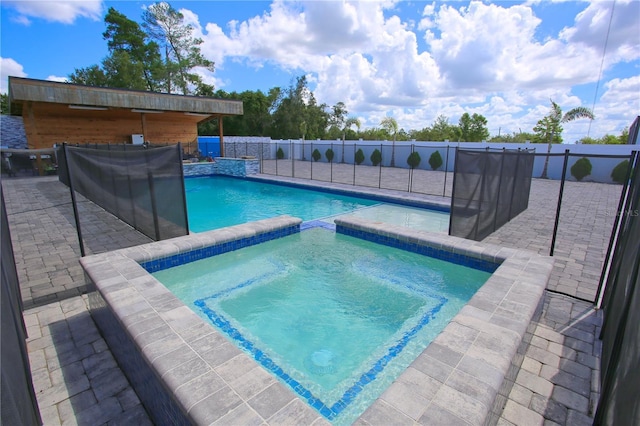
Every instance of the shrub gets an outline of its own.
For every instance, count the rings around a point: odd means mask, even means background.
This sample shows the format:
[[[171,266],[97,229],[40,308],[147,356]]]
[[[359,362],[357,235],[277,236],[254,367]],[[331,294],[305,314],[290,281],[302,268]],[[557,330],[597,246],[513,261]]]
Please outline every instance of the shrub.
[[[382,156],[380,150],[376,149],[375,149],[371,155],[370,158],[371,161],[373,166],[376,166],[380,164],[382,160]]]
[[[358,149],[355,154],[355,155],[354,159],[357,165],[359,165],[365,160],[365,156],[363,151],[361,150],[363,149]]]
[[[629,160],[624,160],[614,167],[611,173],[611,177],[614,182],[622,184],[627,177],[629,166]]]
[[[281,147],[279,147],[276,153],[276,158],[279,159],[279,160],[284,158],[284,152]]]
[[[325,156],[330,163],[331,163],[334,157],[334,151],[330,148],[325,151]]]
[[[591,163],[588,158],[584,157],[575,162],[571,169],[570,168],[571,175],[575,177],[579,182],[585,177],[591,174],[592,168]]]
[[[321,153],[317,150],[319,149],[314,149],[313,153],[312,151],[312,156],[313,160],[317,162],[318,161],[321,159]]]
[[[414,151],[408,156],[407,160],[407,164],[413,169],[419,166],[420,162],[421,162],[421,158],[418,152]]]
[[[428,161],[432,169],[432,170],[436,170],[442,166],[443,162],[442,158],[439,152],[440,151],[436,151],[431,154],[431,155]]]

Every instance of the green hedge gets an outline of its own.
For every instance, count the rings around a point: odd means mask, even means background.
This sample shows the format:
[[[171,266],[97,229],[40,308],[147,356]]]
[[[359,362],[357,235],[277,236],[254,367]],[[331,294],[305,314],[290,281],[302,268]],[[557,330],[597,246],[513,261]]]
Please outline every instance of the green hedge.
[[[380,151],[381,150],[375,149],[371,155],[370,158],[371,161],[373,166],[376,166],[380,164],[382,160],[382,155]]]
[[[442,166],[443,162],[443,160],[439,151],[434,151],[436,152],[432,153],[428,161],[432,169],[432,170],[436,170]]]
[[[575,162],[570,171],[572,176],[574,176],[579,182],[585,177],[591,174],[592,169],[592,165],[589,159],[584,157]]]

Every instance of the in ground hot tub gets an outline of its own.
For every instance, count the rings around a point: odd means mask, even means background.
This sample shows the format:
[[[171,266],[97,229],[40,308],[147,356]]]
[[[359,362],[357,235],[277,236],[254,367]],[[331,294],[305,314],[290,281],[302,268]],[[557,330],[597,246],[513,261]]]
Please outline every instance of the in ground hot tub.
[[[338,417],[324,411],[302,388],[291,387],[279,363],[262,362],[265,353],[237,343],[254,341],[243,334],[237,339],[223,327],[215,328],[206,321],[210,312],[219,313],[217,305],[200,296],[201,316],[188,307],[149,273],[299,233],[301,220],[284,216],[84,258],[80,261],[96,289],[90,296],[92,312],[108,343],[156,423],[187,424],[209,424],[213,422],[240,424],[259,422],[270,424],[341,421]],[[335,221],[337,233],[470,266],[498,266],[489,278],[425,349],[421,349],[374,401],[363,408],[362,419],[374,422],[384,419],[433,423],[449,417],[480,425],[500,410],[500,395],[507,395],[518,366],[518,348],[525,343],[527,327],[535,315],[552,266],[552,259],[527,252],[501,248],[442,235],[346,217]],[[417,309],[415,325],[433,315],[443,296],[433,293],[422,311]],[[334,351],[321,348],[310,354],[311,365],[331,367]],[[231,306],[246,295],[226,300],[228,309],[243,313],[239,306]],[[410,324],[396,331],[400,340],[415,327]],[[375,365],[393,345],[382,345],[382,356],[372,356]],[[359,379],[372,371],[357,372],[354,385],[363,387]],[[352,385],[344,395],[352,396]]]

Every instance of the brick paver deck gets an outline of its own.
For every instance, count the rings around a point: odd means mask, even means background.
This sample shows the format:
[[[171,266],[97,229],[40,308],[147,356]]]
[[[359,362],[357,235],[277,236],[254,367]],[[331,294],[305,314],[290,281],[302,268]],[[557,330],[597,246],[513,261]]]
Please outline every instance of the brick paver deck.
[[[3,178],[2,182],[25,309],[24,316],[28,329],[28,347],[35,390],[45,425],[150,424],[150,420],[98,331],[88,311],[84,278],[78,262],[79,251],[68,190],[53,177],[39,178]],[[574,298],[548,292],[545,296],[544,309],[499,424],[505,425],[552,424],[591,424],[598,396],[600,343],[597,338],[601,324],[601,314],[590,304]],[[556,268],[550,286],[554,290],[589,300],[593,299],[620,191],[619,186],[587,183],[569,183],[566,188],[556,252]],[[558,187],[558,182],[534,180],[529,209],[484,241],[511,247],[525,248],[544,254],[548,253]],[[85,243],[88,254],[145,243],[150,240],[85,200],[80,205]],[[424,175],[414,177],[414,183],[421,181],[421,192],[442,194],[442,173],[439,182]],[[392,170],[384,170],[388,188],[402,187],[406,179],[406,170],[394,175]],[[428,188],[429,182],[435,182],[433,189]]]

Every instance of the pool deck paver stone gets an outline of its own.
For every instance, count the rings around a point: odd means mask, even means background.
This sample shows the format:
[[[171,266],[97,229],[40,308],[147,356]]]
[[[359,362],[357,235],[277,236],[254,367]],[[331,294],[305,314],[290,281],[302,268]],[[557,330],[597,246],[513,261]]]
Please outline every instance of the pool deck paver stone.
[[[88,312],[85,280],[78,261],[79,251],[67,188],[57,181],[57,177],[3,178],[2,182],[25,310],[24,316],[28,331],[28,347],[34,384],[44,425],[73,424],[151,424],[144,408],[117,365]],[[591,424],[599,394],[599,371],[601,314],[590,303],[546,291],[542,316],[535,326],[534,337],[524,357],[520,371],[498,424],[503,425],[538,424]],[[593,299],[610,230],[611,212],[615,210],[620,190],[610,184],[570,183],[571,200],[565,198],[552,279],[557,290],[588,299]],[[554,213],[557,182],[534,180],[529,209],[486,239],[496,244],[514,248],[525,248],[542,254],[549,249],[550,229],[548,199],[552,197]],[[83,217],[85,243],[90,254],[150,242],[147,238],[87,201],[80,203]],[[438,405],[430,404],[431,418],[441,418],[444,425],[461,419]],[[432,358],[425,366],[433,377],[447,377],[450,366]],[[251,412],[233,410],[227,414],[228,424],[239,418],[249,424],[254,418]],[[358,424],[385,424],[384,412],[378,412],[375,416],[359,419]],[[584,216],[586,210],[595,212],[595,220]],[[404,192],[401,196],[422,197]],[[402,423],[401,418],[393,418],[394,423]],[[323,182],[322,186],[337,185]]]

